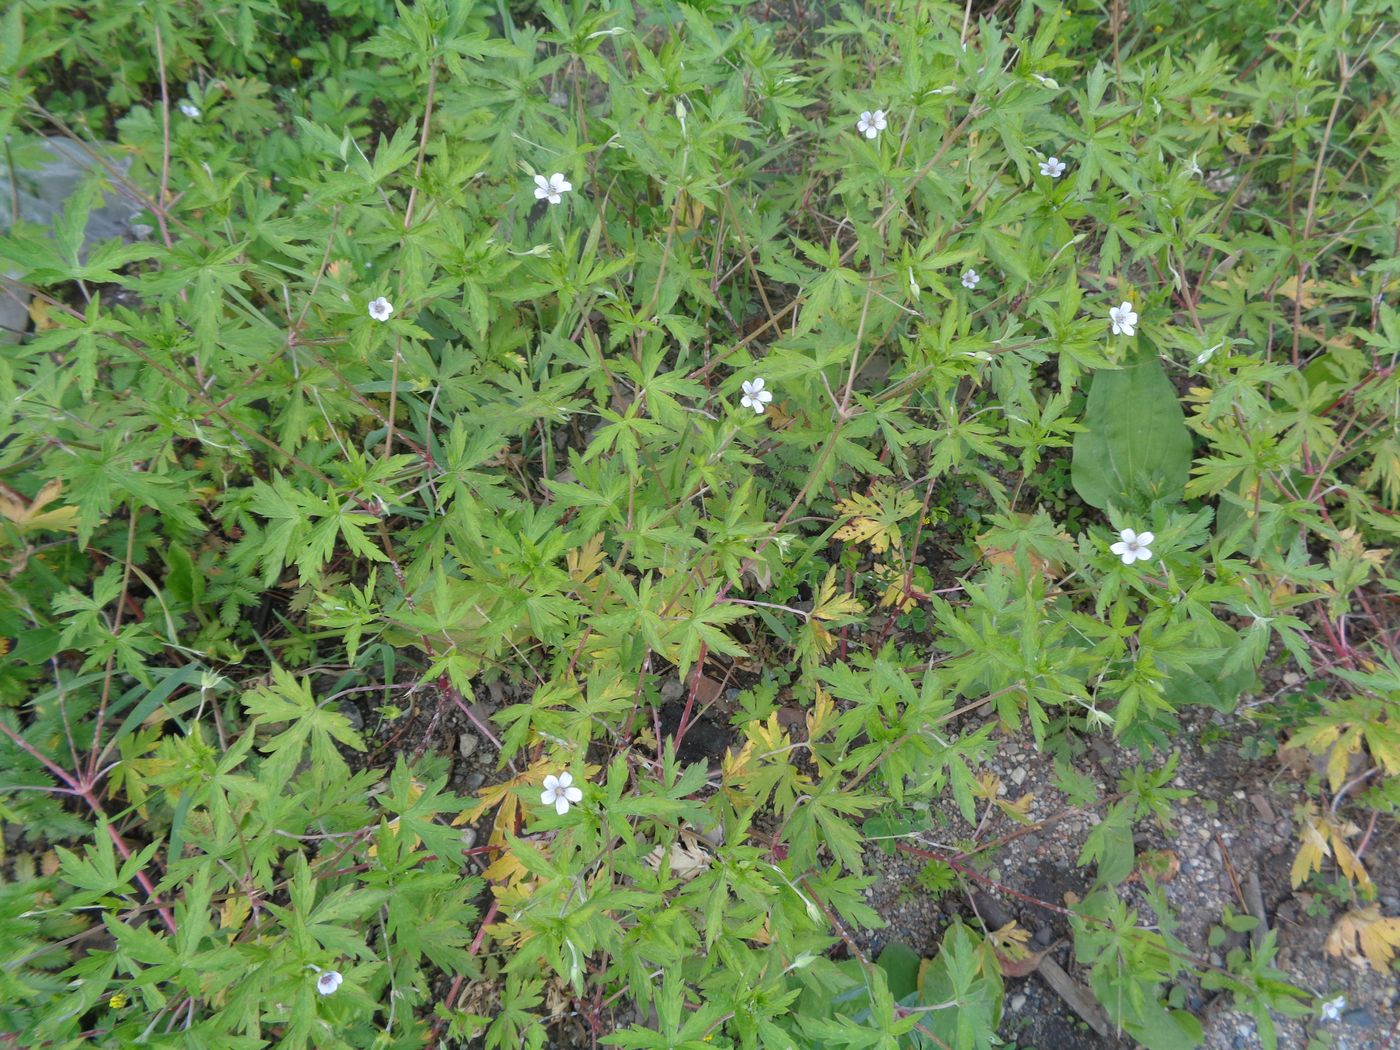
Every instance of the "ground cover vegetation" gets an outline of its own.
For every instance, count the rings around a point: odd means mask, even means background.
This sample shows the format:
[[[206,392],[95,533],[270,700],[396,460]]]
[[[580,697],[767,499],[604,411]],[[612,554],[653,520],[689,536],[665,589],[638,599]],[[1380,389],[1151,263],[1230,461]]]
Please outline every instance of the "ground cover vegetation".
[[[601,0],[241,3],[27,0],[7,6],[0,41],[4,296],[22,309],[0,354],[0,808],[7,861],[0,906],[0,1041],[27,1047],[544,1047],[567,1014],[594,1043],[628,1048],[996,1046],[1006,980],[1032,953],[1016,922],[951,921],[931,958],[895,946],[872,959],[852,935],[882,923],[864,896],[881,849],[923,850],[927,893],[997,892],[987,815],[1027,818],[984,765],[1012,737],[1053,755],[1070,804],[1099,818],[1080,858],[1093,889],[1067,906],[1076,967],[1115,1029],[1153,1049],[1197,1046],[1203,1032],[1180,990],[1227,996],[1273,1045],[1273,1020],[1326,1009],[1276,968],[1272,932],[1213,962],[1186,946],[1134,832],[1174,822],[1173,750],[1188,708],[1232,710],[1270,668],[1294,667],[1302,684],[1258,711],[1277,747],[1301,756],[1293,881],[1331,887],[1337,958],[1388,969],[1400,940],[1365,858],[1400,806],[1395,545],[1400,532],[1399,15],[1388,0],[826,4]],[[1131,772],[1101,792],[1075,766],[1095,738],[1132,755]],[[60,155],[82,172],[50,212],[28,209]],[[452,771],[464,727],[494,772],[468,789]],[[124,230],[96,220],[125,206]]]

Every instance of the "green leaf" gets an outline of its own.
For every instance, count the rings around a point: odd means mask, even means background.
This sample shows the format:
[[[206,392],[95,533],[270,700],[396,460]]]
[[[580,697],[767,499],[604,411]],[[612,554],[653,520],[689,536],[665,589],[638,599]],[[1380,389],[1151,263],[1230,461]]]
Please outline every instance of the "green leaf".
[[[1141,510],[1157,499],[1181,500],[1191,465],[1191,439],[1177,394],[1156,355],[1145,355],[1136,363],[1120,369],[1099,369],[1091,381],[1084,421],[1085,430],[1075,436],[1071,476],[1075,490],[1089,505],[1106,510],[1110,505]]]

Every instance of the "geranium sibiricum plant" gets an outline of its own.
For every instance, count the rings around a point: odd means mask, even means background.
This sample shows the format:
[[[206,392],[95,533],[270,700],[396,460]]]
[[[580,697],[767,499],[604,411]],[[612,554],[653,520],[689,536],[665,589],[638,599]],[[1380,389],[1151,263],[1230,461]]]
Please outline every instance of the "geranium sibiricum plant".
[[[1250,829],[1263,885],[1298,884],[1334,928],[1312,939],[1351,959],[1326,1001],[1369,1002],[1393,956],[1382,862],[1400,774],[1386,758],[1400,650],[1389,627],[1400,538],[1396,289],[1393,4],[1322,0],[1281,21],[1271,5],[1135,3],[1112,24],[1050,3],[830,5],[790,21],[770,5],[383,3],[197,5],[91,0],[7,7],[0,244],[9,310],[0,322],[0,799],[7,823],[0,895],[1,1029],[27,1046],[529,1047],[989,1047],[1044,1037],[1002,1004],[1030,926],[1074,943],[1061,962],[1101,1027],[1151,1047],[1229,1042],[1242,1012],[1263,1045],[1306,1046],[1317,1004],[1267,932],[1216,945],[1144,845],[1203,808],[1176,784],[1176,751],[1237,762],[1230,783],[1266,773],[1299,855]],[[1085,877],[1073,903],[1040,892],[1026,826]],[[940,891],[939,922],[899,945],[900,897]],[[1246,706],[1263,673],[1309,687]],[[1194,987],[1231,1008],[1192,1012]],[[1242,819],[1226,793],[1216,819]]]

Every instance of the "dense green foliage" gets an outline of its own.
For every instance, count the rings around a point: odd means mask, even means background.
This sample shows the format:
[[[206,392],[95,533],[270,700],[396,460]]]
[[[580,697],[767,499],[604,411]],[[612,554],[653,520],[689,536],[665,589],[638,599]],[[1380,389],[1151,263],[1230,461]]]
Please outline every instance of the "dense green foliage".
[[[870,841],[941,826],[928,889],[987,879],[978,814],[997,794],[981,766],[1010,733],[1057,754],[1066,797],[1103,814],[1080,858],[1097,881],[1074,915],[1075,956],[1113,1022],[1152,1048],[1191,1047],[1201,1032],[1173,989],[1187,979],[1230,993],[1271,1039],[1270,1014],[1313,1009],[1274,969],[1272,938],[1213,967],[1176,939],[1161,894],[1121,886],[1135,872],[1134,826],[1172,820],[1171,743],[1188,705],[1232,709],[1267,661],[1288,658],[1325,683],[1268,732],[1324,756],[1295,876],[1343,873],[1357,909],[1373,898],[1348,811],[1392,821],[1400,796],[1400,664],[1387,620],[1400,495],[1398,15],[1386,0],[1267,3],[896,3],[818,9],[586,0],[511,8],[462,0],[202,3],[32,0],[8,6],[0,42],[0,118],[10,218],[0,249],[30,329],[0,352],[0,631],[14,646],[0,667],[0,816],[42,860],[0,886],[0,1028],[29,1046],[410,1047],[480,1035],[487,1047],[544,1046],[550,1018],[575,1012],[604,1044],[628,1047],[993,1046],[1012,932],[951,925],[934,960],[863,957],[847,931],[880,924],[866,900]],[[53,216],[28,216],[19,198],[58,140],[84,144],[92,173]],[[1095,732],[1138,754],[1139,765],[1102,799],[1072,763]],[[450,775],[457,727],[469,723],[499,770],[474,796]],[[135,207],[145,238],[91,236],[103,198]],[[707,762],[687,737],[703,716],[733,738]],[[567,771],[583,798],[543,803],[544,778]],[[739,687],[723,718],[706,710],[711,679]],[[479,820],[482,843],[465,852],[461,824]]]

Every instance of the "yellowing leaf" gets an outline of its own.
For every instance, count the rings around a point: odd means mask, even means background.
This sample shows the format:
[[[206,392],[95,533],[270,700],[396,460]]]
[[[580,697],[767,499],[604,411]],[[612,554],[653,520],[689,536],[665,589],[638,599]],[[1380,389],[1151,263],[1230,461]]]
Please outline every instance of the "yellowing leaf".
[[[1028,946],[1031,934],[1013,920],[988,935],[998,954],[1012,960],[1024,959],[1029,953]]]
[[[766,723],[756,721],[750,722],[747,732],[751,739],[771,751],[777,751],[786,748],[790,742],[788,735],[782,728],[779,722],[777,712],[773,711],[770,715]]]
[[[727,786],[742,778],[747,774],[749,764],[753,754],[754,746],[753,739],[745,742],[741,750],[736,753],[731,750],[726,752],[722,759],[722,782]]]
[[[1368,964],[1378,972],[1385,973],[1400,946],[1400,918],[1381,916],[1378,904],[1350,911],[1338,919],[1325,943],[1325,949],[1330,956],[1343,958],[1359,967]]]
[[[600,532],[592,537],[581,547],[567,552],[566,560],[569,577],[577,583],[584,583],[600,568],[604,560],[604,554],[602,548],[604,534]]]
[[[896,606],[900,612],[908,612],[916,606],[919,598],[927,597],[910,586],[906,590],[906,571],[900,567],[878,563],[874,568],[874,573],[879,580],[887,585],[878,604],[882,607]]]
[[[219,915],[219,930],[235,933],[241,930],[251,910],[251,906],[247,897],[243,895],[237,895],[227,898],[221,905]]]
[[[1300,808],[1298,814],[1301,825],[1299,850],[1290,872],[1292,885],[1295,889],[1314,872],[1321,871],[1324,858],[1335,855],[1341,873],[1363,890],[1369,890],[1373,882],[1346,840],[1360,830],[1355,824],[1343,821],[1335,821],[1310,804]]]
[[[28,502],[18,493],[4,485],[0,485],[0,515],[15,524],[22,533],[40,529],[49,529],[61,531],[77,531],[77,508],[69,506],[46,511],[42,509],[61,495],[62,481],[54,478],[42,487],[32,502]]]
[[[875,483],[870,496],[856,493],[836,503],[837,512],[852,519],[836,531],[835,538],[858,543],[868,543],[874,553],[883,553],[892,543],[897,549],[902,541],[897,523],[919,512],[921,501],[911,493],[888,484]]]
[[[1309,807],[1303,818],[1300,833],[1300,846],[1290,872],[1291,885],[1295,888],[1299,886],[1313,873],[1321,870],[1323,859],[1330,854],[1325,831],[1325,826],[1313,807]]]
[[[859,543],[869,542],[873,550],[878,553],[885,551],[888,545],[888,537],[884,526],[872,518],[856,517],[839,528],[835,534],[835,539]],[[838,504],[838,509],[844,510],[843,504]]]
[[[809,742],[816,741],[825,733],[829,723],[835,713],[835,706],[830,696],[819,684],[816,688],[816,701],[812,710],[807,713],[806,720],[807,735]]]
[[[829,621],[847,621],[864,613],[864,608],[860,601],[850,594],[837,594],[835,582],[836,567],[832,566],[829,570],[821,586],[810,614],[813,619]]]
[[[989,801],[995,801],[1002,789],[1002,781],[994,773],[986,772],[977,775],[975,785],[972,789],[973,795]]]
[[[1315,293],[1325,288],[1322,282],[1315,280],[1303,280],[1301,289],[1296,275],[1290,277],[1278,286],[1278,292],[1288,298],[1297,302],[1305,308],[1311,308],[1318,303]]]
[[[1032,823],[1029,813],[1030,806],[1034,799],[1034,794],[1027,792],[1013,802],[1001,799],[996,799],[996,804],[1003,813],[1013,820],[1024,825],[1028,825]]]

